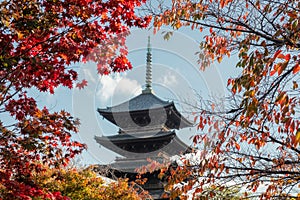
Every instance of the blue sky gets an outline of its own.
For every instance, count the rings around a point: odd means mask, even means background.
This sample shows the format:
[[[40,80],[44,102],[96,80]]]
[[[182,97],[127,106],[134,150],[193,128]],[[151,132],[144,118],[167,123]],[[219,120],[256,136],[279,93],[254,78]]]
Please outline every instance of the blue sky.
[[[82,90],[75,89],[71,90],[61,87],[55,90],[55,95],[39,92],[32,90],[31,94],[38,99],[40,106],[47,105],[50,109],[55,110],[65,109],[81,120],[80,133],[73,138],[80,141],[88,144],[88,150],[79,159],[82,164],[109,163],[113,161],[116,155],[103,147],[99,147],[94,138],[95,135],[99,136],[103,135],[107,136],[117,134],[118,129],[100,116],[97,112],[97,108],[115,105],[131,98],[139,94],[144,86],[145,82],[145,74],[147,43],[147,39],[150,34],[151,38],[152,52],[153,90],[156,95],[165,100],[170,100],[174,101],[177,107],[184,115],[192,121],[193,120],[192,111],[186,103],[197,105],[199,99],[197,94],[207,99],[209,96],[220,97],[225,96],[227,79],[229,77],[235,76],[238,72],[234,67],[237,58],[224,59],[221,64],[215,63],[208,68],[203,72],[199,70],[196,52],[199,51],[198,44],[203,38],[203,35],[199,32],[186,29],[174,32],[173,36],[167,41],[163,39],[162,31],[171,31],[165,28],[154,35],[152,30],[140,30],[136,29],[131,31],[131,35],[128,37],[127,42],[129,53],[129,58],[133,65],[133,69],[124,73],[118,74],[112,74],[108,76],[99,76],[96,71],[96,63],[79,63],[74,66],[79,73],[79,77],[88,80],[88,86]],[[191,144],[190,137],[197,131],[193,128],[187,128],[176,132],[179,137],[188,144]]]

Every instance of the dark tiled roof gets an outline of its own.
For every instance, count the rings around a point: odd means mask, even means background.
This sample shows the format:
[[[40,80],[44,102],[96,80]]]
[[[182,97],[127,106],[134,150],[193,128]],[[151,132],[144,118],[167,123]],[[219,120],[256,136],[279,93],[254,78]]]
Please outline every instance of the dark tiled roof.
[[[175,131],[165,131],[155,132],[151,132],[147,131],[149,132],[136,133],[130,134],[121,134],[109,136],[105,137],[105,136],[100,137],[96,136],[94,137],[98,139],[98,140],[102,140],[119,141],[127,140],[125,141],[132,140],[137,139],[137,140],[141,139],[145,140],[147,139],[152,140],[156,138],[162,138],[169,137],[175,135]]]
[[[99,112],[121,112],[136,111],[147,110],[157,108],[165,107],[170,105],[174,103],[172,102],[162,100],[156,96],[152,93],[143,93],[131,99],[130,100],[120,104],[112,107],[108,107],[105,109],[98,109]]]
[[[176,135],[174,130],[167,132],[161,132],[156,134],[145,136],[147,135],[143,135],[138,134],[138,138],[132,135],[122,134],[107,137],[103,136],[99,137],[100,136],[94,136],[97,143],[112,151],[113,151],[125,157],[129,158],[146,157],[150,157],[156,155],[160,152],[164,152],[170,156],[176,155],[180,153],[190,152],[191,148],[180,140]]]
[[[156,151],[162,148],[166,145],[169,144],[176,135],[174,131],[170,131],[166,132],[161,132],[155,133],[149,134],[151,133],[140,135],[142,134],[133,135],[125,134],[121,134],[107,137],[103,136],[99,137],[100,136],[94,136],[97,143],[123,156],[128,157],[135,157],[148,154],[149,155],[153,154]],[[155,147],[152,146],[155,144]]]

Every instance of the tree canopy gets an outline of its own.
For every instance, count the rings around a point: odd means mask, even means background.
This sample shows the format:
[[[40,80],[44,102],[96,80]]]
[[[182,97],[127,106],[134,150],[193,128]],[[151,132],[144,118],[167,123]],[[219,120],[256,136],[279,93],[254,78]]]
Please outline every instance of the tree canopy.
[[[48,165],[54,167],[67,164],[69,159],[82,151],[86,146],[71,139],[71,134],[78,131],[79,120],[75,119],[66,111],[56,112],[49,111],[47,107],[41,108],[37,107],[37,99],[28,95],[28,90],[34,88],[41,92],[55,93],[55,88],[61,86],[72,88],[77,82],[77,87],[81,88],[87,84],[85,80],[77,81],[77,72],[71,69],[72,64],[80,61],[84,62],[91,61],[96,62],[99,74],[107,74],[111,72],[119,72],[130,69],[131,65],[127,58],[127,49],[124,41],[129,32],[129,27],[136,27],[143,28],[147,26],[152,17],[138,17],[134,10],[146,1],[130,0],[126,1],[116,0],[99,1],[83,0],[2,0],[0,5],[0,111],[1,116],[0,125],[0,185],[10,192],[10,199],[29,199],[36,196],[40,196],[43,191],[38,185],[32,183],[32,172],[37,173],[43,171],[43,165]]]
[[[202,151],[202,162],[196,166],[187,165],[178,167],[178,173],[173,174],[173,184],[184,179],[179,178],[182,170],[186,170],[187,174],[191,176],[188,186],[198,185],[196,192],[202,192],[206,184],[214,184],[222,187],[229,183],[238,186],[244,186],[244,196],[253,196],[257,195],[261,198],[270,198],[291,196],[299,197],[300,193],[299,187],[300,165],[299,159],[300,153],[299,143],[300,139],[299,106],[300,101],[299,92],[300,28],[299,20],[300,14],[300,0],[283,1],[247,0],[243,1],[233,0],[201,0],[197,1],[187,0],[173,0],[171,6],[160,4],[160,12],[152,11],[155,16],[154,23],[156,30],[165,25],[171,26],[176,30],[182,27],[189,27],[193,30],[203,32],[204,36],[200,44],[201,52],[199,56],[200,69],[204,69],[214,62],[222,62],[223,57],[237,56],[238,60],[234,67],[241,69],[241,75],[231,78],[227,81],[230,92],[223,100],[222,104],[207,100],[200,109],[195,118],[198,125],[198,133],[194,138],[194,142],[206,147]]]
[[[32,173],[32,183],[40,186],[39,192],[32,197],[34,198],[29,198],[25,196],[19,196],[20,199],[30,199],[39,200],[46,199],[69,200],[73,199],[80,200],[88,200],[111,199],[124,199],[137,200],[147,195],[143,191],[139,193],[134,184],[130,183],[125,179],[123,180],[121,179],[117,181],[109,180],[105,181],[89,168],[81,169],[79,167],[75,168],[72,167],[56,169],[45,166],[45,171],[37,173]],[[9,190],[6,188],[1,187],[3,185],[0,185],[0,197],[4,199],[13,199]]]

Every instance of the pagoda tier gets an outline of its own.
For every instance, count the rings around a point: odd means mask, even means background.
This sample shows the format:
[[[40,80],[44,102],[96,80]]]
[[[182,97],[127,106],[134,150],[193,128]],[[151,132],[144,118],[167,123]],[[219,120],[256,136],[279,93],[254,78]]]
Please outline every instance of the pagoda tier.
[[[143,93],[125,102],[115,106],[104,109],[98,109],[98,112],[105,118],[109,121],[121,128],[123,132],[142,132],[148,130],[174,129],[178,129],[192,126],[192,123],[182,116],[178,111],[175,106],[173,102],[165,101],[162,100],[150,92],[143,92]]]
[[[160,152],[164,152],[168,156],[176,155],[177,154],[192,150],[177,137],[175,131],[162,131],[157,133],[155,132],[148,132],[132,134],[122,134],[105,137],[106,136],[95,136],[95,140],[101,145],[123,156],[128,158],[135,157],[142,157],[157,156]]]

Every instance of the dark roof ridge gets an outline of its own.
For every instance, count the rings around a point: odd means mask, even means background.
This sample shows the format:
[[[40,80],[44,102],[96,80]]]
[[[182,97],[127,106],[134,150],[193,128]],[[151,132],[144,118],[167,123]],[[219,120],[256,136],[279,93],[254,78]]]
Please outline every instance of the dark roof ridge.
[[[131,111],[148,110],[152,108],[159,108],[168,106],[175,103],[172,102],[174,101],[167,101],[163,100],[154,94],[152,93],[142,93],[122,103],[118,104],[117,105],[105,108],[99,108],[98,111],[109,112],[122,112]]]

